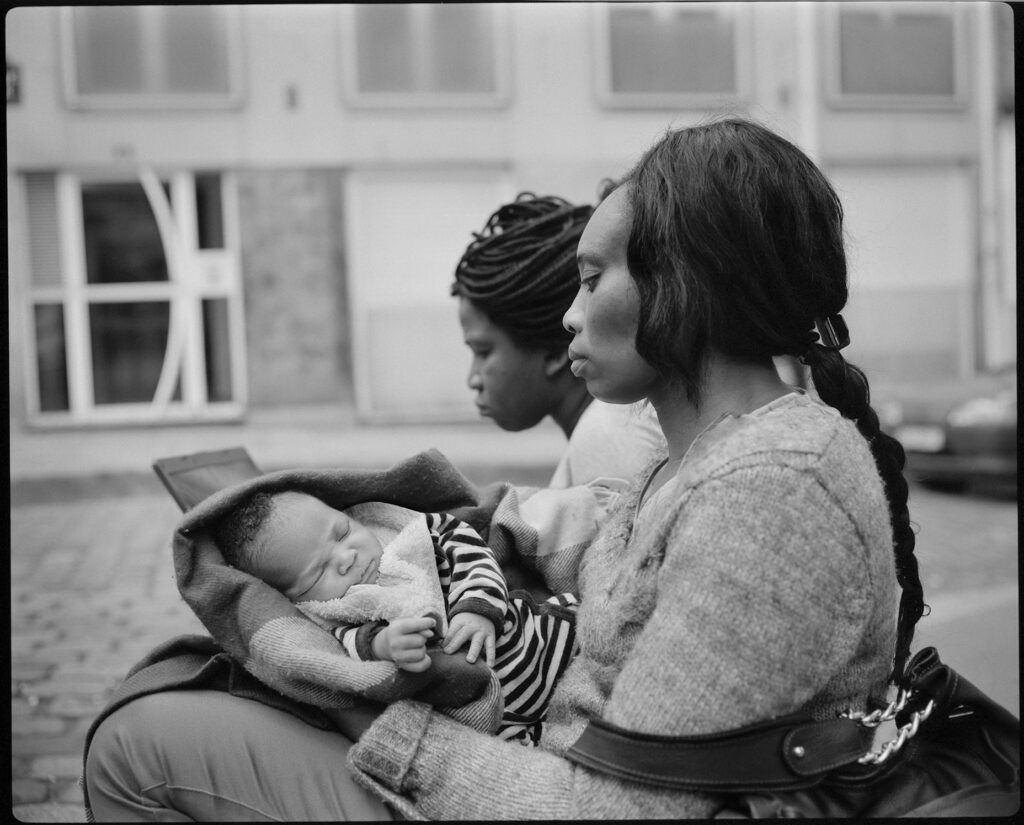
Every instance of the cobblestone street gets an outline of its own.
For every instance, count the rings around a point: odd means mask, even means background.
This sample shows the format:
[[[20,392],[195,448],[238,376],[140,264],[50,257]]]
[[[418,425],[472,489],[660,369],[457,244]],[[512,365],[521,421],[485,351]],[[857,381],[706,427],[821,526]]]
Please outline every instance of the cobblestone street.
[[[24,821],[85,821],[79,779],[85,733],[112,689],[128,669],[156,644],[174,635],[205,631],[177,593],[173,578],[169,540],[179,513],[166,495],[131,498],[20,506],[11,511],[11,568],[12,590],[11,644],[13,781],[14,814]]]
[[[88,498],[88,481],[85,491],[63,502],[26,501],[23,491],[11,511],[11,565],[12,791],[15,817],[22,821],[81,822],[85,820],[79,783],[85,733],[115,684],[149,649],[175,635],[206,632],[179,596],[174,583],[169,542],[179,512],[168,496],[148,486],[139,494]],[[927,598],[934,599],[935,611],[921,624],[941,620],[962,592],[1003,594],[1017,581],[1016,501],[943,495],[914,488],[911,500],[913,518],[921,527],[918,551]],[[1016,650],[1016,624],[986,631],[986,645],[994,634]],[[986,690],[985,674],[972,673],[970,678]],[[1016,593],[1011,591],[1008,606],[1016,610]],[[1020,669],[1016,662],[1005,663],[1015,675]]]

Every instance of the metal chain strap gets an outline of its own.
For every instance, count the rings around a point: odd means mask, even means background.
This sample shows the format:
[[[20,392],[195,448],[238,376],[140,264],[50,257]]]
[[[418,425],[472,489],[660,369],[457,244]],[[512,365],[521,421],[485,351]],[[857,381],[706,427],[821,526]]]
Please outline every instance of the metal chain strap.
[[[881,764],[901,749],[906,742],[916,734],[921,723],[929,717],[935,706],[934,700],[930,700],[922,710],[912,712],[910,720],[899,728],[896,737],[884,743],[879,750],[868,753],[858,759],[859,764]],[[896,700],[890,703],[886,708],[868,713],[848,710],[841,714],[842,717],[852,719],[864,727],[876,728],[884,722],[892,721],[906,706],[912,697],[912,693],[901,689]]]

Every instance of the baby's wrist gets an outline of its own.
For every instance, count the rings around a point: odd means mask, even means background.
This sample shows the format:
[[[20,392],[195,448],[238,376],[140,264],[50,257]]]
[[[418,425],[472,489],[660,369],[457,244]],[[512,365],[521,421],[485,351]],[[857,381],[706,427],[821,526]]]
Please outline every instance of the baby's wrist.
[[[373,656],[376,660],[387,661],[392,661],[388,636],[389,627],[385,626],[378,631],[372,638],[371,643],[371,649]]]

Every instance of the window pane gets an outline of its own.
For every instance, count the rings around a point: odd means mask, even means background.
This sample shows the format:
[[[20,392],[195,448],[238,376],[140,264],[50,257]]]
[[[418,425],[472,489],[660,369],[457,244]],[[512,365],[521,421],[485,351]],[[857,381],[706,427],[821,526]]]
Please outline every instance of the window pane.
[[[230,85],[227,44],[228,40],[227,22],[222,9],[212,6],[168,6],[161,9],[164,16],[163,42],[167,69],[167,79],[166,92],[212,92],[226,94],[230,92]]]
[[[73,8],[72,15],[77,90],[81,94],[136,94],[175,93],[226,94],[230,92],[228,9],[218,6],[95,6]]]
[[[204,331],[204,347],[206,370],[207,399],[211,402],[228,401],[232,400],[231,383],[231,370],[228,331],[229,324],[228,315],[228,303],[226,299],[207,299],[202,301],[202,308]]]
[[[169,327],[169,304],[163,300],[158,302],[96,303],[89,306],[89,315],[94,383],[94,396],[96,404],[136,403],[152,401],[163,364]]]
[[[845,94],[939,96],[951,97],[956,94],[953,20],[951,14],[941,11],[899,11],[891,8],[867,9],[840,9],[840,91]]]
[[[168,281],[166,261],[156,222],[141,185],[136,183],[83,184],[82,191],[87,283],[112,283]]]
[[[373,4],[354,7],[357,78],[358,91],[367,93],[396,92],[457,93],[493,93],[497,87],[494,52],[493,11],[488,4]]]
[[[617,5],[609,9],[609,26],[612,93],[737,93],[735,23],[731,17],[715,10],[675,8],[667,4],[653,8],[633,8]]]
[[[432,54],[434,61],[433,91],[450,92],[490,92],[496,89],[493,32],[490,8],[465,4],[446,4],[433,8],[435,12],[431,43]]]
[[[35,306],[34,311],[37,369],[41,412],[69,410],[69,400],[65,334],[63,305],[59,304],[45,304]]]
[[[376,4],[371,6],[361,6],[355,10],[356,43],[359,90],[365,92],[381,92],[414,89],[411,48],[412,34],[408,10],[400,5]]]
[[[81,93],[144,92],[139,10],[131,7],[97,7],[73,9],[77,89]]]
[[[33,286],[59,286],[61,282],[60,256],[61,252],[61,235],[58,229],[55,178],[52,173],[28,173],[25,178],[26,182],[31,282]]]
[[[224,235],[221,190],[221,176],[216,173],[195,175],[198,246],[201,249],[224,249]]]

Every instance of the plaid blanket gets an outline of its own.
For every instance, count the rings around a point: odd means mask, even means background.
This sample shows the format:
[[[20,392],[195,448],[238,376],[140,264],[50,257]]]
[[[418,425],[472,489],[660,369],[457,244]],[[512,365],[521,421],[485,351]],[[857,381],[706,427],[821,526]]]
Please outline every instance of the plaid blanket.
[[[556,592],[575,592],[578,561],[596,531],[598,515],[604,510],[600,492],[581,488],[553,490],[496,483],[479,490],[433,448],[385,470],[289,470],[268,474],[215,494],[185,515],[173,538],[174,568],[179,591],[213,637],[183,634],[158,646],[131,669],[87,730],[83,751],[83,767],[96,729],[117,709],[143,696],[168,690],[217,689],[285,711],[320,729],[336,729],[331,712],[367,702],[386,703],[405,696],[428,702],[477,729],[494,730],[502,711],[499,680],[481,661],[469,666],[462,651],[451,656],[431,650],[432,667],[419,675],[397,670],[391,663],[352,662],[329,633],[266,584],[227,565],[205,530],[224,512],[255,492],[301,489],[342,510],[361,502],[378,501],[426,512],[449,512],[477,530],[492,547],[512,586],[528,587],[539,601]],[[87,822],[94,822],[86,785],[82,784]],[[309,643],[304,654],[287,649],[289,643],[298,648]]]
[[[173,538],[174,565],[179,592],[219,645],[251,675],[288,698],[323,709],[342,709],[366,702],[389,703],[401,698],[416,698],[440,708],[457,720],[482,730],[495,730],[502,709],[494,673],[480,662],[466,663],[464,653],[448,655],[435,646],[428,650],[433,664],[423,673],[410,673],[386,661],[357,661],[348,655],[327,628],[264,582],[227,564],[207,532],[220,517],[256,492],[301,491],[318,497],[331,507],[342,509],[372,501],[422,511],[442,510],[458,504],[475,505],[475,489],[439,452],[428,450],[386,471],[298,469],[274,472],[215,493],[184,515]]]

